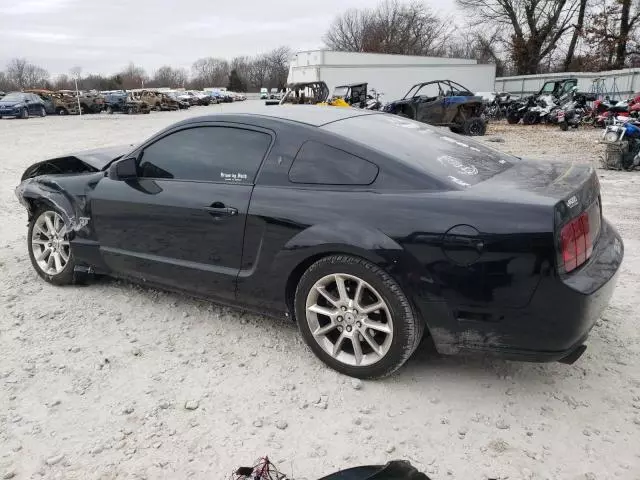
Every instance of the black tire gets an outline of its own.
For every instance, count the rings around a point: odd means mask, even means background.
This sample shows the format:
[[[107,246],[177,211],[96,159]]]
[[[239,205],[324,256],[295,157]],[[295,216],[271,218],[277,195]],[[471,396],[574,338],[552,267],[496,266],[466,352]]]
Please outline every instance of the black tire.
[[[106,113],[109,114],[113,114],[114,112],[113,108],[110,105],[106,107]]]
[[[69,246],[69,259],[61,272],[54,275],[46,273],[40,268],[34,255],[32,240],[32,233],[37,220],[44,212],[54,212],[60,215],[60,212],[54,208],[47,205],[42,205],[36,209],[29,223],[27,239],[27,245],[30,259],[33,267],[40,277],[49,283],[57,285],[68,285],[74,283],[74,276],[75,260],[73,254],[73,250]],[[68,235],[73,236],[73,231]],[[60,216],[64,219],[64,216]]]
[[[522,121],[523,119],[523,124],[527,125],[531,125],[536,124],[539,118],[539,114],[537,112],[527,111],[524,115]]]
[[[486,132],[486,122],[482,118],[478,117],[473,117],[463,122],[462,129],[463,133],[468,136],[484,136]]]
[[[68,113],[68,111],[63,107],[59,107],[56,109],[56,113],[61,116],[67,115]]]
[[[510,114],[507,116],[507,120],[508,124],[517,124],[519,123],[521,119],[520,118],[517,114]]]
[[[318,260],[305,272],[298,284],[295,295],[295,315],[303,339],[320,360],[330,367],[348,376],[365,379],[379,378],[389,375],[398,369],[408,360],[420,343],[424,332],[425,324],[415,313],[409,301],[396,281],[385,271],[367,260],[349,255],[334,255]],[[367,366],[348,365],[334,358],[323,349],[313,336],[307,318],[306,304],[309,293],[319,280],[331,275],[340,273],[359,278],[375,289],[379,296],[386,304],[393,323],[392,336],[387,352],[378,360]]]
[[[20,117],[22,119],[28,119],[30,115],[27,107],[24,107],[22,111]]]
[[[563,131],[567,131],[568,129],[568,122],[564,121],[562,122],[560,122],[560,129]]]
[[[463,132],[462,127],[458,125],[454,125],[449,127],[450,131],[457,134],[462,134]]]

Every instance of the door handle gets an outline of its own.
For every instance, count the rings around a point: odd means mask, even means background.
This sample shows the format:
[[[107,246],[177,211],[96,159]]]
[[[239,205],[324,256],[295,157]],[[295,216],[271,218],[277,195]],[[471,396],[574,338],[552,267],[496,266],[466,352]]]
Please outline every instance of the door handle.
[[[238,213],[238,209],[231,207],[226,207],[223,203],[219,202],[215,202],[211,206],[203,207],[207,212],[215,216],[236,216]]]

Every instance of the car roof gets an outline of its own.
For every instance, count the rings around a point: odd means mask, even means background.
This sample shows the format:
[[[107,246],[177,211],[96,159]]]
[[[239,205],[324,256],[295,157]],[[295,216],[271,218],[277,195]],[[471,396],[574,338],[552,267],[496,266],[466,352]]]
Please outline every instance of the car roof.
[[[182,123],[192,123],[206,121],[218,121],[223,120],[227,117],[269,117],[275,119],[291,121],[319,127],[334,122],[350,118],[368,115],[381,115],[381,113],[374,111],[340,107],[306,105],[292,106],[266,106],[261,109],[252,108],[251,111],[222,113],[200,117],[194,117]]]

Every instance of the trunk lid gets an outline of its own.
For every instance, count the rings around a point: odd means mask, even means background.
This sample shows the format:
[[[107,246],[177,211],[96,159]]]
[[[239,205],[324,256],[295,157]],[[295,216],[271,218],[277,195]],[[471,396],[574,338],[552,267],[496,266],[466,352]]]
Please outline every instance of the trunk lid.
[[[599,182],[595,169],[585,165],[558,163],[551,163],[523,160],[507,170],[473,187],[468,190],[519,203],[530,203],[547,204],[552,207],[554,236],[556,242],[557,264],[560,273],[569,273],[587,262],[599,238],[602,220],[602,214]]]

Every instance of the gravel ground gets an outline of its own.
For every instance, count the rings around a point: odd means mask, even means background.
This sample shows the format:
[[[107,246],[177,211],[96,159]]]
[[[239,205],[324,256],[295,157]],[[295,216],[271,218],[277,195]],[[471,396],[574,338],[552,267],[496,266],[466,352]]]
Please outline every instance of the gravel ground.
[[[638,174],[600,171],[605,215],[617,226],[626,243],[626,257],[613,301],[592,332],[586,353],[575,365],[518,363],[478,358],[441,357],[423,346],[399,373],[382,381],[357,382],[325,368],[304,346],[293,324],[242,313],[185,297],[106,279],[81,287],[58,288],[44,283],[31,268],[26,249],[26,214],[12,193],[24,169],[32,162],[76,150],[138,141],[181,118],[214,111],[252,109],[252,102],[138,116],[94,116],[0,121],[2,156],[0,163],[0,272],[0,479],[227,478],[232,469],[266,454],[294,477],[311,479],[344,467],[404,457],[436,479],[640,479],[640,352],[637,284],[640,280]],[[598,132],[589,128],[576,131],[495,124],[483,141],[499,140],[492,146],[522,156],[596,163]]]

